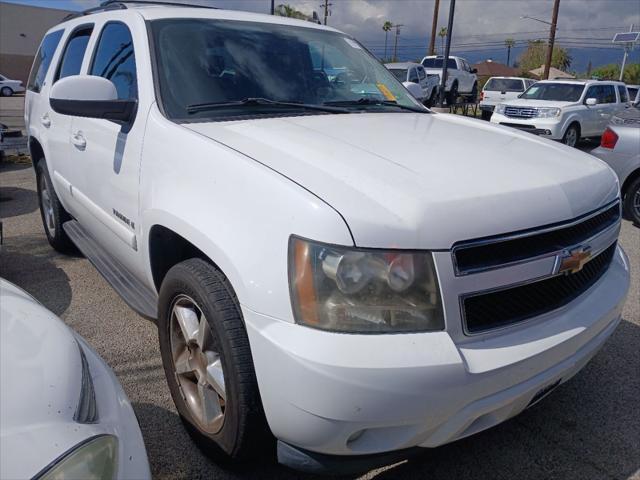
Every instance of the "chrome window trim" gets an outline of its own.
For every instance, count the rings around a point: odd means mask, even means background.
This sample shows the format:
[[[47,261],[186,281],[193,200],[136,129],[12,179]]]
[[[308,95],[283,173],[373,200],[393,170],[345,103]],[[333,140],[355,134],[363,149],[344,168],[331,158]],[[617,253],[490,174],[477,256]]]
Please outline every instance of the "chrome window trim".
[[[582,243],[587,243],[609,231],[615,228],[619,230],[621,223],[621,203],[619,197],[613,201],[598,209],[582,216],[569,221],[545,228],[537,229],[532,229],[518,233],[508,234],[494,238],[464,241],[454,245],[451,251],[451,255],[454,269],[454,273],[456,277],[465,276],[522,264],[558,255],[559,253],[579,247]],[[613,225],[591,237],[588,238],[576,245],[567,246],[560,250],[497,265],[485,267],[479,267],[462,271],[458,266],[455,253],[461,249],[504,242],[537,235],[559,230],[579,224],[592,218],[600,214],[617,204],[618,206],[618,219]]]

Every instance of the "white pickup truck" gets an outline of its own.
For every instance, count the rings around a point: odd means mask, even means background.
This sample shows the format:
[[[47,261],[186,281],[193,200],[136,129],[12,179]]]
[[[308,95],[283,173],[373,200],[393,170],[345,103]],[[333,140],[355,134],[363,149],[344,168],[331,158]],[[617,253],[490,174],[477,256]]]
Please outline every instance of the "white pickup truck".
[[[469,63],[463,58],[454,56],[450,56],[447,63],[447,76],[445,84],[445,88],[446,100],[448,104],[455,104],[459,96],[466,96],[472,101],[476,100],[478,93],[478,89],[477,70],[470,67]],[[441,80],[443,72],[444,56],[425,56],[421,62],[424,67],[427,74],[432,75],[437,75]]]
[[[594,157],[523,133],[458,116],[434,114],[419,103],[379,61],[350,36],[331,28],[282,17],[223,10],[117,2],[54,26],[44,37],[28,83],[25,114],[45,234],[53,248],[65,252],[75,243],[133,309],[157,321],[161,356],[172,398],[191,435],[204,451],[240,462],[275,448],[280,463],[308,471],[353,472],[394,461],[416,451],[454,441],[493,426],[525,410],[579,371],[617,328],[629,285],[628,261],[617,242],[621,222],[619,190],[614,172]]]

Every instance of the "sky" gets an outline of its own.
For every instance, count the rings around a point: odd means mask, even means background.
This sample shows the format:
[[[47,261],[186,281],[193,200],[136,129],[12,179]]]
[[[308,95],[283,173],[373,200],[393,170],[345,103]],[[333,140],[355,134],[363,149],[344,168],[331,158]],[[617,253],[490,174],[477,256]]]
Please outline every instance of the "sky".
[[[548,37],[549,26],[542,22],[522,17],[530,16],[550,23],[553,4],[553,0],[456,0],[451,53],[467,57],[472,63],[490,58],[505,63],[507,51],[503,40],[513,38],[517,43],[511,54],[511,62],[523,51],[527,40],[544,39]],[[355,37],[376,55],[384,56],[385,33],[381,26],[386,20],[402,25],[398,39],[398,57],[402,60],[420,59],[427,51],[433,15],[434,0],[327,0],[332,4],[328,24]],[[569,49],[573,62],[570,70],[584,72],[590,59],[594,66],[609,63],[620,63],[623,55],[622,49],[613,45],[611,39],[615,33],[628,30],[635,23],[635,30],[640,30],[640,0],[561,0],[556,38],[558,44]],[[269,13],[270,0],[177,0],[211,5],[223,8]],[[100,0],[3,0],[12,2],[72,10],[79,10],[97,5]],[[321,17],[323,10],[320,5],[326,0],[276,0],[276,4],[286,3],[308,14],[315,10]],[[437,28],[447,25],[450,0],[441,0]],[[389,32],[387,56],[391,56],[395,37],[395,29]],[[640,44],[631,55],[630,62],[640,62]],[[437,37],[438,47],[441,40]]]

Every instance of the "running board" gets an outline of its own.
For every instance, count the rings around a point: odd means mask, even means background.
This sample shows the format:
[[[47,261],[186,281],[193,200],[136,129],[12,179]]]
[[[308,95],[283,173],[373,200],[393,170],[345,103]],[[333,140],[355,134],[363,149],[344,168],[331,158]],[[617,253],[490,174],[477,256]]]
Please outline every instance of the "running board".
[[[95,267],[99,272],[130,307],[142,316],[153,320],[157,319],[157,305],[158,297],[156,292],[150,289],[136,278],[124,266],[97,243],[75,219],[63,224],[63,228],[69,237],[77,247]]]

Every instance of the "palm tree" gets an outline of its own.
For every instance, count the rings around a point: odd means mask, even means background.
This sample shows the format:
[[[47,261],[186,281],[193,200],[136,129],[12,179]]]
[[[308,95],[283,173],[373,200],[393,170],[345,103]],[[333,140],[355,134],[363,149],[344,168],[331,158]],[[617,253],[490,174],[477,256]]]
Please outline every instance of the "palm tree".
[[[443,56],[444,54],[444,42],[447,35],[447,27],[442,27],[438,33],[438,36],[441,37],[442,51]]]
[[[382,28],[385,33],[385,39],[384,56],[385,61],[387,58],[387,51],[388,35],[388,31],[390,31],[393,26],[393,25],[389,20],[385,21],[382,27]]]
[[[505,41],[505,46],[506,46],[508,50],[507,55],[507,66],[510,66],[510,56],[511,48],[515,46],[515,40],[512,38],[507,38]]]

